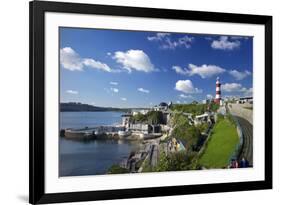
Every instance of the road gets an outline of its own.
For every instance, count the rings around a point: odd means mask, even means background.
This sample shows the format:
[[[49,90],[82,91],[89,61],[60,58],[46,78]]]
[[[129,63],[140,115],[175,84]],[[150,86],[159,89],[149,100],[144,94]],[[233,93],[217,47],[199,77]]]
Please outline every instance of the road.
[[[243,118],[238,116],[235,116],[235,117],[240,125],[241,128],[243,133],[243,142],[242,149],[240,153],[240,156],[238,156],[239,161],[240,160],[243,158],[244,158],[249,161],[249,165],[252,166],[253,166],[253,126],[250,122]]]

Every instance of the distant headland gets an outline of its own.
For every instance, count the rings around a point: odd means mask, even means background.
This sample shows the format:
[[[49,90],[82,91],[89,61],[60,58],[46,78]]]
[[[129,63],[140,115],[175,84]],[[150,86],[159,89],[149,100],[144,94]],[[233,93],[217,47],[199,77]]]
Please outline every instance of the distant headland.
[[[112,111],[129,112],[133,109],[136,109],[134,108],[122,108],[106,107],[102,107],[86,104],[85,104],[78,102],[69,102],[65,103],[60,103],[60,111],[63,112],[101,112]]]

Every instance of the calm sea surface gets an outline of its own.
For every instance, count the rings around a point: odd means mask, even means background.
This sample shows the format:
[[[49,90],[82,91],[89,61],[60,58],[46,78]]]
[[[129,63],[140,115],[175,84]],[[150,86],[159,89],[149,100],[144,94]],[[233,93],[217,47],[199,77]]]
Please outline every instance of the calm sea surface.
[[[132,142],[117,140],[95,140],[86,142],[67,140],[60,137],[59,146],[59,162],[59,170],[60,176],[71,176],[90,175],[105,174],[110,166],[114,164],[119,164],[119,162],[128,157],[131,151],[137,150],[139,146],[137,142]],[[121,123],[121,115],[124,113],[118,112],[61,112],[60,119],[60,124],[61,128],[76,128],[93,127],[101,125],[109,125]]]

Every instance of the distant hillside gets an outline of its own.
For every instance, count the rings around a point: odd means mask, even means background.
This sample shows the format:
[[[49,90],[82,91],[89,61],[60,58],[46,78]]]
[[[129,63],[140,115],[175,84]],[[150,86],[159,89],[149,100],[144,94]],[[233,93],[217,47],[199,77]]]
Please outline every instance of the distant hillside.
[[[105,111],[121,111],[126,112],[131,110],[129,109],[114,108],[110,107],[99,107],[87,104],[78,103],[74,102],[71,102],[67,103],[60,103],[60,111],[63,112],[84,112]]]

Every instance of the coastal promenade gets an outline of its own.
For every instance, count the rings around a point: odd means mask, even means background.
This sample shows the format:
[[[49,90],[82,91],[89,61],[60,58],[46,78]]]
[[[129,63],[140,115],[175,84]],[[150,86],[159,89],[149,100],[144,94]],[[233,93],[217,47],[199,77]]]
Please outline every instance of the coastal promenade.
[[[152,146],[152,147],[150,155],[150,163],[151,167],[155,167],[157,165],[159,157],[159,151],[160,153],[159,146],[159,139],[155,139],[154,141],[153,139]]]
[[[252,109],[248,109],[245,107],[249,107],[245,104],[229,104],[228,108],[232,115],[239,116],[242,118],[246,119],[246,120],[252,124],[253,124],[253,111]]]
[[[243,144],[240,153],[238,157],[239,160],[245,159],[248,160],[250,166],[254,165],[253,164],[253,123],[252,125],[253,117],[252,110],[245,108],[243,104],[230,104],[228,107],[230,112],[235,118],[239,124],[241,128],[243,135]]]
[[[252,166],[253,164],[253,127],[251,123],[245,119],[241,117],[237,116],[235,116],[238,122],[239,123],[243,133],[243,142],[242,149],[239,156],[238,157],[239,160],[242,160],[243,158],[249,161],[249,165]]]

